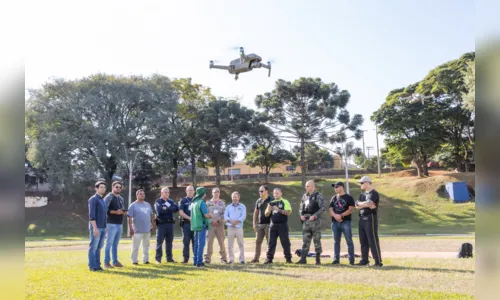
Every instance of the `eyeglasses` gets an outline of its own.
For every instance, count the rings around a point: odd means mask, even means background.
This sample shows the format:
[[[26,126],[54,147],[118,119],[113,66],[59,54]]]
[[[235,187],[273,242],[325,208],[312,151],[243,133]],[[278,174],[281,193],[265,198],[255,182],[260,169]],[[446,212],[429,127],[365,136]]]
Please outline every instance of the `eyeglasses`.
[[[122,187],[120,186],[115,186],[114,188],[118,189],[122,189]]]

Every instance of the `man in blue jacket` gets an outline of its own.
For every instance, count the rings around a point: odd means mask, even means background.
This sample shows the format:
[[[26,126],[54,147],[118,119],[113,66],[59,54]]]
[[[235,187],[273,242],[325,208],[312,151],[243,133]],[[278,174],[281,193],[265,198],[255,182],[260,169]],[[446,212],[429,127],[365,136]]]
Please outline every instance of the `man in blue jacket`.
[[[161,193],[161,197],[155,201],[154,208],[155,206],[157,231],[156,232],[156,254],[155,259],[157,263],[161,263],[162,255],[163,255],[162,250],[163,241],[166,240],[166,254],[167,262],[175,263],[172,257],[172,246],[174,234],[174,226],[175,222],[173,214],[179,211],[178,205],[171,199],[169,198],[170,192],[168,188],[162,188]]]
[[[95,188],[96,194],[91,197],[88,201],[89,217],[89,231],[90,241],[88,255],[88,266],[90,271],[102,271],[100,259],[100,253],[103,246],[106,233],[107,207],[103,197],[106,191],[106,184],[102,181],[95,182]]]

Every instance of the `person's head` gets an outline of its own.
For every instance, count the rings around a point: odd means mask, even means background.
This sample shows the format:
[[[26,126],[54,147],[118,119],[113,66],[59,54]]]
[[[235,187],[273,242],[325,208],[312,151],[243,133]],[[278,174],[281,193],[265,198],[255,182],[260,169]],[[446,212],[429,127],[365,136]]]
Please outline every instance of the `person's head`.
[[[215,200],[219,200],[220,196],[220,189],[217,187],[216,187],[212,189],[212,198]]]
[[[143,189],[138,189],[136,192],[136,199],[140,202],[144,201],[145,197],[145,193]]]
[[[273,195],[276,200],[280,199],[282,196],[282,190],[279,188],[275,188],[273,191]]]
[[[260,198],[265,199],[269,196],[269,190],[267,186],[265,185],[263,185],[259,187],[259,194]]]
[[[161,189],[161,197],[163,200],[167,200],[170,194],[169,188],[165,188],[167,187]]]
[[[121,190],[122,190],[122,186],[121,182],[117,181],[114,181],[112,184],[112,193],[116,195],[120,194]]]
[[[240,200],[240,195],[238,191],[236,191],[232,193],[231,198],[232,196],[232,201],[234,204],[238,204]]]
[[[306,182],[305,188],[308,194],[310,194],[314,192],[315,188],[315,184],[313,180],[310,180]]]
[[[339,181],[340,182],[337,182],[331,185],[333,186],[336,193],[341,194],[341,195],[345,193],[344,188],[344,183]]]
[[[361,190],[370,191],[370,190],[374,188],[372,188],[372,181],[370,177],[368,176],[363,176],[359,181],[361,189]]]
[[[97,181],[94,186],[95,186],[95,192],[101,196],[106,192],[106,185],[104,181]]]
[[[186,196],[189,198],[193,198],[195,193],[195,190],[193,186],[190,186],[186,187]]]
[[[204,200],[206,197],[207,189],[206,189],[203,187],[199,187],[196,189],[195,198],[201,197]]]

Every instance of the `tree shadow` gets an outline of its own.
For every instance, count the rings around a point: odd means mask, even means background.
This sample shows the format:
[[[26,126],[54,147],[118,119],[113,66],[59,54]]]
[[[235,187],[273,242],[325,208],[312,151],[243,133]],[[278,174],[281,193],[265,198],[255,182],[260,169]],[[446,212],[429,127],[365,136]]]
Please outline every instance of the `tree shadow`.
[[[436,272],[459,273],[465,273],[474,274],[475,272],[474,270],[452,269],[440,268],[410,267],[406,266],[390,265],[385,265],[382,267],[365,266],[349,265],[331,265],[331,267],[336,268],[341,267],[339,268],[360,269],[370,269],[384,271],[402,270],[407,271],[421,271]]]
[[[204,270],[193,266],[170,265],[147,265],[147,267],[144,265],[139,265],[137,266],[121,268],[115,268],[109,271],[105,271],[109,274],[114,275],[125,276],[135,278],[158,278],[176,281],[179,281],[183,279],[172,276],[178,275],[189,274],[196,276],[201,276],[201,274],[196,274],[196,271]]]

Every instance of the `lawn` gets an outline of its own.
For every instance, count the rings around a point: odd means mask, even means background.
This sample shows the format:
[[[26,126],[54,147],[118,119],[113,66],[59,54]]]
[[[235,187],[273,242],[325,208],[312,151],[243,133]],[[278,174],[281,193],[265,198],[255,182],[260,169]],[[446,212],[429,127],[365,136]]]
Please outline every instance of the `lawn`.
[[[122,248],[119,254],[125,264],[125,268],[108,270],[101,272],[89,272],[86,264],[87,252],[83,250],[43,250],[25,251],[25,299],[221,299],[361,299],[474,299],[474,260],[444,259],[388,258],[384,259],[384,267],[380,269],[345,265],[335,266],[326,263],[320,266],[313,265],[310,259],[308,265],[303,266],[283,264],[280,258],[271,266],[260,264],[233,265],[213,264],[203,269],[181,264],[143,265],[134,266],[129,263],[130,250]],[[174,259],[180,260],[180,251],[177,247],[174,251]]]

